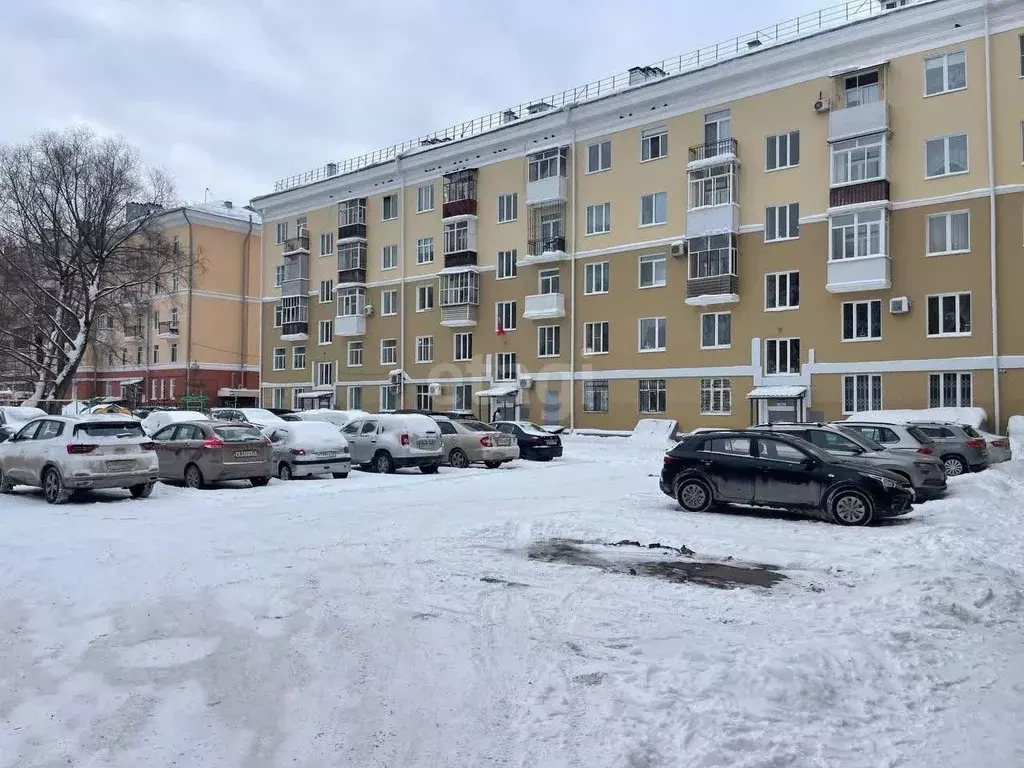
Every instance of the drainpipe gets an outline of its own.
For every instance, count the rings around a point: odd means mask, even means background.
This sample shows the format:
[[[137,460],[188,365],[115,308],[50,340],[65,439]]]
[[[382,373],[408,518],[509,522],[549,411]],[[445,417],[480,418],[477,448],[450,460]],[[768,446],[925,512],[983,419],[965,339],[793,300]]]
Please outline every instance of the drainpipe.
[[[258,395],[256,405],[261,408],[264,404],[262,397],[262,389],[263,379],[262,375],[263,349],[263,331],[264,321],[263,312],[266,302],[263,301],[264,279],[264,260],[265,262],[264,249],[265,245],[262,235],[263,210],[260,211],[261,221],[261,243],[259,264],[258,321],[258,346],[257,377],[257,387]]]
[[[189,231],[189,264],[187,310],[187,326],[186,357],[185,396],[191,395],[192,348],[193,338],[193,292],[194,270],[194,249],[193,226],[188,214],[187,207],[182,209]]]
[[[400,234],[399,252],[400,272],[400,330],[398,367],[403,373],[398,395],[398,408],[405,408],[405,392],[406,334],[406,264],[405,241],[406,224],[405,203],[405,173],[401,166],[402,158],[400,154],[396,159],[396,169],[398,173],[400,183],[399,202]]]
[[[240,355],[240,388],[246,388],[246,365],[248,354],[248,298],[249,264],[250,242],[253,229],[253,220],[250,214],[247,232],[243,241],[241,252],[241,315],[240,330],[241,334]]]
[[[987,148],[987,160],[989,181],[990,265],[990,282],[992,337],[992,365],[994,408],[994,431],[1000,434],[1001,422],[998,323],[997,268],[997,228],[994,147],[993,143],[991,41],[989,10],[989,2],[986,2],[984,14],[985,28],[986,106]]]
[[[570,412],[570,429],[575,429],[575,415],[576,411],[575,400],[576,320],[575,308],[576,304],[577,257],[576,252],[576,210],[577,164],[576,129],[572,127],[571,136],[571,154],[570,203],[571,243],[570,262],[571,269],[570,286],[570,380],[569,400]],[[571,124],[573,106],[570,106],[567,115],[567,121]]]

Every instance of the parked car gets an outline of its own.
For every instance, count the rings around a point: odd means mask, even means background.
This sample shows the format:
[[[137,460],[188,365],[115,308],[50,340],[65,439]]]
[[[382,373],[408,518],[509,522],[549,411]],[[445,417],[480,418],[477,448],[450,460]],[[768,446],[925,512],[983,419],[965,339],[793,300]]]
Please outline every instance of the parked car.
[[[917,501],[939,498],[946,493],[947,485],[943,462],[935,456],[889,450],[858,432],[841,424],[801,423],[779,423],[770,425],[761,425],[753,429],[785,434],[800,438],[853,464],[884,469],[903,477],[912,485]]]
[[[492,425],[496,430],[511,435],[516,439],[520,452],[521,459],[529,460],[548,461],[563,455],[563,446],[559,437],[530,422],[520,421],[497,421]]]
[[[660,480],[661,491],[675,499],[683,509],[693,512],[706,512],[718,504],[738,504],[785,508],[825,518],[842,525],[867,525],[876,519],[901,515],[911,511],[913,491],[905,479],[882,469],[870,469],[844,461],[803,440],[785,435],[755,430],[702,433],[688,436],[666,453]]]
[[[281,414],[279,418],[283,421],[293,423],[303,421],[296,413],[288,413],[286,414]]]
[[[188,488],[200,488],[206,485],[228,480],[248,480],[254,486],[266,486],[274,473],[269,440],[253,425],[205,419],[167,425],[153,436],[159,459],[159,476],[161,480],[183,482]]]
[[[439,426],[432,418],[417,414],[381,414],[355,419],[342,429],[342,433],[349,443],[352,463],[382,473],[393,473],[397,468],[417,467],[425,474],[432,474],[437,472],[443,460],[442,443]]]
[[[912,425],[931,438],[935,443],[935,452],[944,463],[947,476],[958,476],[968,472],[980,471],[988,467],[988,450],[985,440],[979,436],[975,437],[968,434],[962,426],[951,423],[929,422],[917,422]]]
[[[46,412],[39,408],[23,406],[0,406],[0,442],[7,440],[29,422],[37,418],[47,416]]]
[[[279,425],[283,422],[283,418],[267,409],[242,407],[244,408],[215,408],[210,410],[210,417],[218,420],[240,422],[252,424],[262,428]]]
[[[161,410],[150,413],[141,423],[143,430],[150,436],[154,435],[162,429],[170,424],[192,421],[197,421],[206,420],[208,417],[202,413],[194,411],[172,410]]]
[[[907,424],[843,421],[833,423],[853,430],[890,450],[920,455],[937,455],[937,448],[933,440],[916,427]]]
[[[351,468],[351,460],[349,444],[338,428],[327,422],[299,421],[268,428],[263,432],[269,437],[272,447],[273,463],[278,479],[289,480],[295,477],[308,477],[331,474],[335,479],[347,478]]]
[[[463,419],[455,420],[445,416],[434,416],[441,433],[445,462],[455,468],[465,468],[474,463],[483,463],[487,468],[496,469],[504,463],[520,458],[520,449],[514,437],[479,421]]]
[[[978,430],[968,425],[961,425],[965,433],[975,438],[979,438],[985,440],[988,451],[988,461],[989,465],[1005,462],[1012,458],[1012,450],[1008,437],[996,435]]]
[[[42,488],[45,500],[52,504],[64,503],[73,492],[82,490],[123,488],[128,490],[133,498],[145,498],[150,496],[158,475],[158,463],[153,444],[144,433],[138,420],[116,416],[88,415],[83,417],[65,416],[47,416],[33,420],[19,430],[15,436],[0,445],[0,492],[8,493],[17,485],[27,485]]]
[[[365,411],[357,410],[312,409],[294,414],[302,421],[325,422],[333,424],[339,428],[343,427],[351,421],[357,418],[363,418],[372,415]]]

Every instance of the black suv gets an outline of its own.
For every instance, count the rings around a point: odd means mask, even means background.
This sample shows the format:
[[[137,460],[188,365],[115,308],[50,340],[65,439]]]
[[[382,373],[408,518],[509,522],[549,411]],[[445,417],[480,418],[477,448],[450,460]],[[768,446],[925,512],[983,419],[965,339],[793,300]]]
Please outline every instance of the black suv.
[[[717,504],[741,504],[792,509],[828,519],[843,525],[866,525],[878,518],[898,516],[910,512],[913,492],[906,479],[881,469],[867,469],[849,464],[805,441],[780,434],[741,430],[698,433],[687,437],[666,453],[660,483],[661,491],[674,498],[686,511],[705,512]]]

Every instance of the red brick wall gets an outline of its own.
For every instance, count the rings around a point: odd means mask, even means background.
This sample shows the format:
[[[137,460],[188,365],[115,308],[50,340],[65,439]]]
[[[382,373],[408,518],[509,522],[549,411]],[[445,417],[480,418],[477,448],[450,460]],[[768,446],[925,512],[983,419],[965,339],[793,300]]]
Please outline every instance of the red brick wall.
[[[75,377],[77,398],[81,400],[106,396],[106,382],[111,381],[111,396],[122,396],[120,381],[127,379],[142,378],[141,393],[146,404],[173,405],[186,393],[186,370],[183,366],[179,368],[154,371],[138,370],[103,371],[80,374]],[[192,393],[201,393],[207,396],[211,405],[219,405],[218,390],[223,388],[259,390],[259,374],[255,372],[241,373],[237,371],[211,370],[200,368],[191,373]],[[174,400],[170,396],[171,380],[174,380]],[[154,379],[156,383],[156,400],[152,396]],[[160,384],[163,380],[163,398],[160,397]]]

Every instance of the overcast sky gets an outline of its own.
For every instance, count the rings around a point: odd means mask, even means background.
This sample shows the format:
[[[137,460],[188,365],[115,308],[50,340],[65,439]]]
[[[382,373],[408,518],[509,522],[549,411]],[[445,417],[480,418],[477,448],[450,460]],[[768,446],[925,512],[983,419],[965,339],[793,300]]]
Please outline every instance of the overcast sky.
[[[121,134],[140,148],[146,161],[169,170],[183,199],[202,200],[207,186],[215,198],[242,202],[271,190],[275,179],[408,139],[484,114],[723,40],[829,5],[829,0],[717,0],[713,3],[673,0],[516,0],[392,0],[388,3],[307,0],[0,0],[0,68],[5,106],[0,111],[0,142],[24,141],[36,132],[84,121],[100,131]]]

